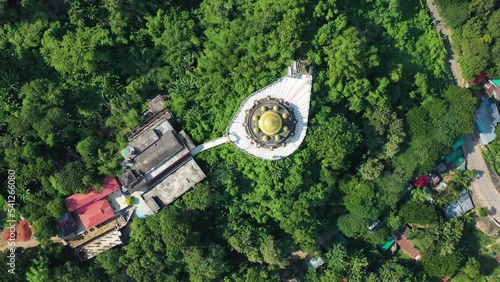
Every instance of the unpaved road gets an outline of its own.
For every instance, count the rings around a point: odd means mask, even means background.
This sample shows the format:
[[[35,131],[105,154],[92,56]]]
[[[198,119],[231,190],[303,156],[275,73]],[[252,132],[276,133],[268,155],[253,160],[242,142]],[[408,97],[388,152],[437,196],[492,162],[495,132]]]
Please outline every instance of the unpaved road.
[[[39,245],[39,242],[35,239],[31,239],[31,240],[24,242],[22,242],[16,241],[14,246],[9,246],[6,241],[1,240],[0,245],[0,252],[1,252],[7,249],[14,248],[12,247],[17,248],[21,247],[24,248],[28,248],[35,247]]]
[[[437,8],[434,4],[432,0],[426,0],[429,9],[435,25],[436,30],[440,35],[447,51],[446,62],[446,67],[448,72],[452,78],[451,82],[460,86],[464,86],[464,80],[461,73],[460,67],[457,62],[455,56],[452,46],[452,42],[451,33],[444,23],[438,12]]]

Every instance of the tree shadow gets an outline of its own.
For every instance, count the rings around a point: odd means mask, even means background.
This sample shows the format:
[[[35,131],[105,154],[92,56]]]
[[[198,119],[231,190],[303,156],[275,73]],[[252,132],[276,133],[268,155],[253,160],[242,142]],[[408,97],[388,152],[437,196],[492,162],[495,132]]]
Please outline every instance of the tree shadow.
[[[480,265],[480,271],[482,275],[487,276],[491,275],[498,266],[499,264],[492,256],[481,255],[477,257],[477,259]]]
[[[495,215],[497,212],[496,208],[492,206],[488,211],[488,214],[491,215]]]
[[[472,171],[474,176],[472,176],[476,179],[478,179],[482,177],[485,173],[483,170],[473,169]]]

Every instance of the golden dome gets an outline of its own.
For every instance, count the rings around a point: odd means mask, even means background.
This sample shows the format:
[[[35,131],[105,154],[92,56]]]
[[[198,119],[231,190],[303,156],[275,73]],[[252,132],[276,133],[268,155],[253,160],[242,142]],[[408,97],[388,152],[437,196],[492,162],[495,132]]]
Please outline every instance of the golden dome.
[[[267,107],[265,106],[263,106],[259,109],[261,109],[261,112],[263,112],[267,111]]]
[[[287,126],[283,126],[283,131],[286,132],[289,130]]]
[[[274,112],[266,112],[262,114],[262,116],[259,121],[259,127],[262,131],[264,133],[267,135],[273,135],[277,133],[281,130],[282,126],[282,120],[279,114],[278,114]]]
[[[276,111],[280,110],[279,109],[279,107],[280,106],[277,105],[273,106],[273,110]]]
[[[282,116],[283,119],[287,119],[288,118],[288,114],[287,113],[283,113]]]
[[[274,137],[275,140],[278,141],[279,141],[281,137],[279,136],[281,135],[276,134]]]
[[[259,116],[257,115],[255,115],[252,117],[253,121],[258,121],[259,120]]]
[[[262,138],[263,141],[268,141],[269,139],[270,138],[266,135],[265,134]]]
[[[261,130],[257,127],[254,127],[253,130],[254,133],[257,133]]]

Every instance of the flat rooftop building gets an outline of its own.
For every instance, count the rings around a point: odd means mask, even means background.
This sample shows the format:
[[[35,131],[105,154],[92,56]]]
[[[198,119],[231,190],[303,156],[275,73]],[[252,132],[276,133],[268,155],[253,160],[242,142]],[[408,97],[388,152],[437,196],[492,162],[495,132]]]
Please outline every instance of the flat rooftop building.
[[[206,177],[194,160],[190,158],[190,160],[158,183],[154,188],[146,192],[142,195],[147,204],[149,201],[154,200],[159,207],[168,205],[184,194],[197,183],[201,181]],[[148,204],[148,206],[155,206],[152,204]]]
[[[140,207],[137,211],[137,215],[141,217],[148,214],[156,213],[160,208],[168,205],[188,191],[197,183],[203,180],[206,176],[194,160],[190,150],[194,147],[187,134],[178,134],[174,129],[169,121],[171,115],[166,109],[158,112],[134,131],[129,140],[129,144],[121,153],[125,160],[121,163],[125,171],[119,180],[128,193],[136,197],[141,197],[137,202]]]

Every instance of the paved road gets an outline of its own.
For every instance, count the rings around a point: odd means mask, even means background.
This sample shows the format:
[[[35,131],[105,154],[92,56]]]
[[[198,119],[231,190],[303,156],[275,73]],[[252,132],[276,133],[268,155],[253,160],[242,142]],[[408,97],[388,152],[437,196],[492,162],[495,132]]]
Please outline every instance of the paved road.
[[[467,169],[474,171],[475,176],[472,182],[472,191],[474,204],[477,206],[486,207],[490,210],[490,215],[498,221],[500,221],[500,195],[495,188],[494,184],[490,176],[489,171],[483,158],[478,139],[475,135],[469,134],[465,136],[464,150],[467,160]]]
[[[434,5],[432,0],[426,0],[428,6],[432,17],[434,20],[435,27],[437,31],[440,35],[444,43],[447,53],[446,59],[447,63],[446,66],[448,73],[454,78],[450,81],[460,86],[464,86],[464,80],[461,73],[460,67],[456,61],[454,52],[452,46],[452,42],[451,33],[444,23],[440,16],[436,6]]]

